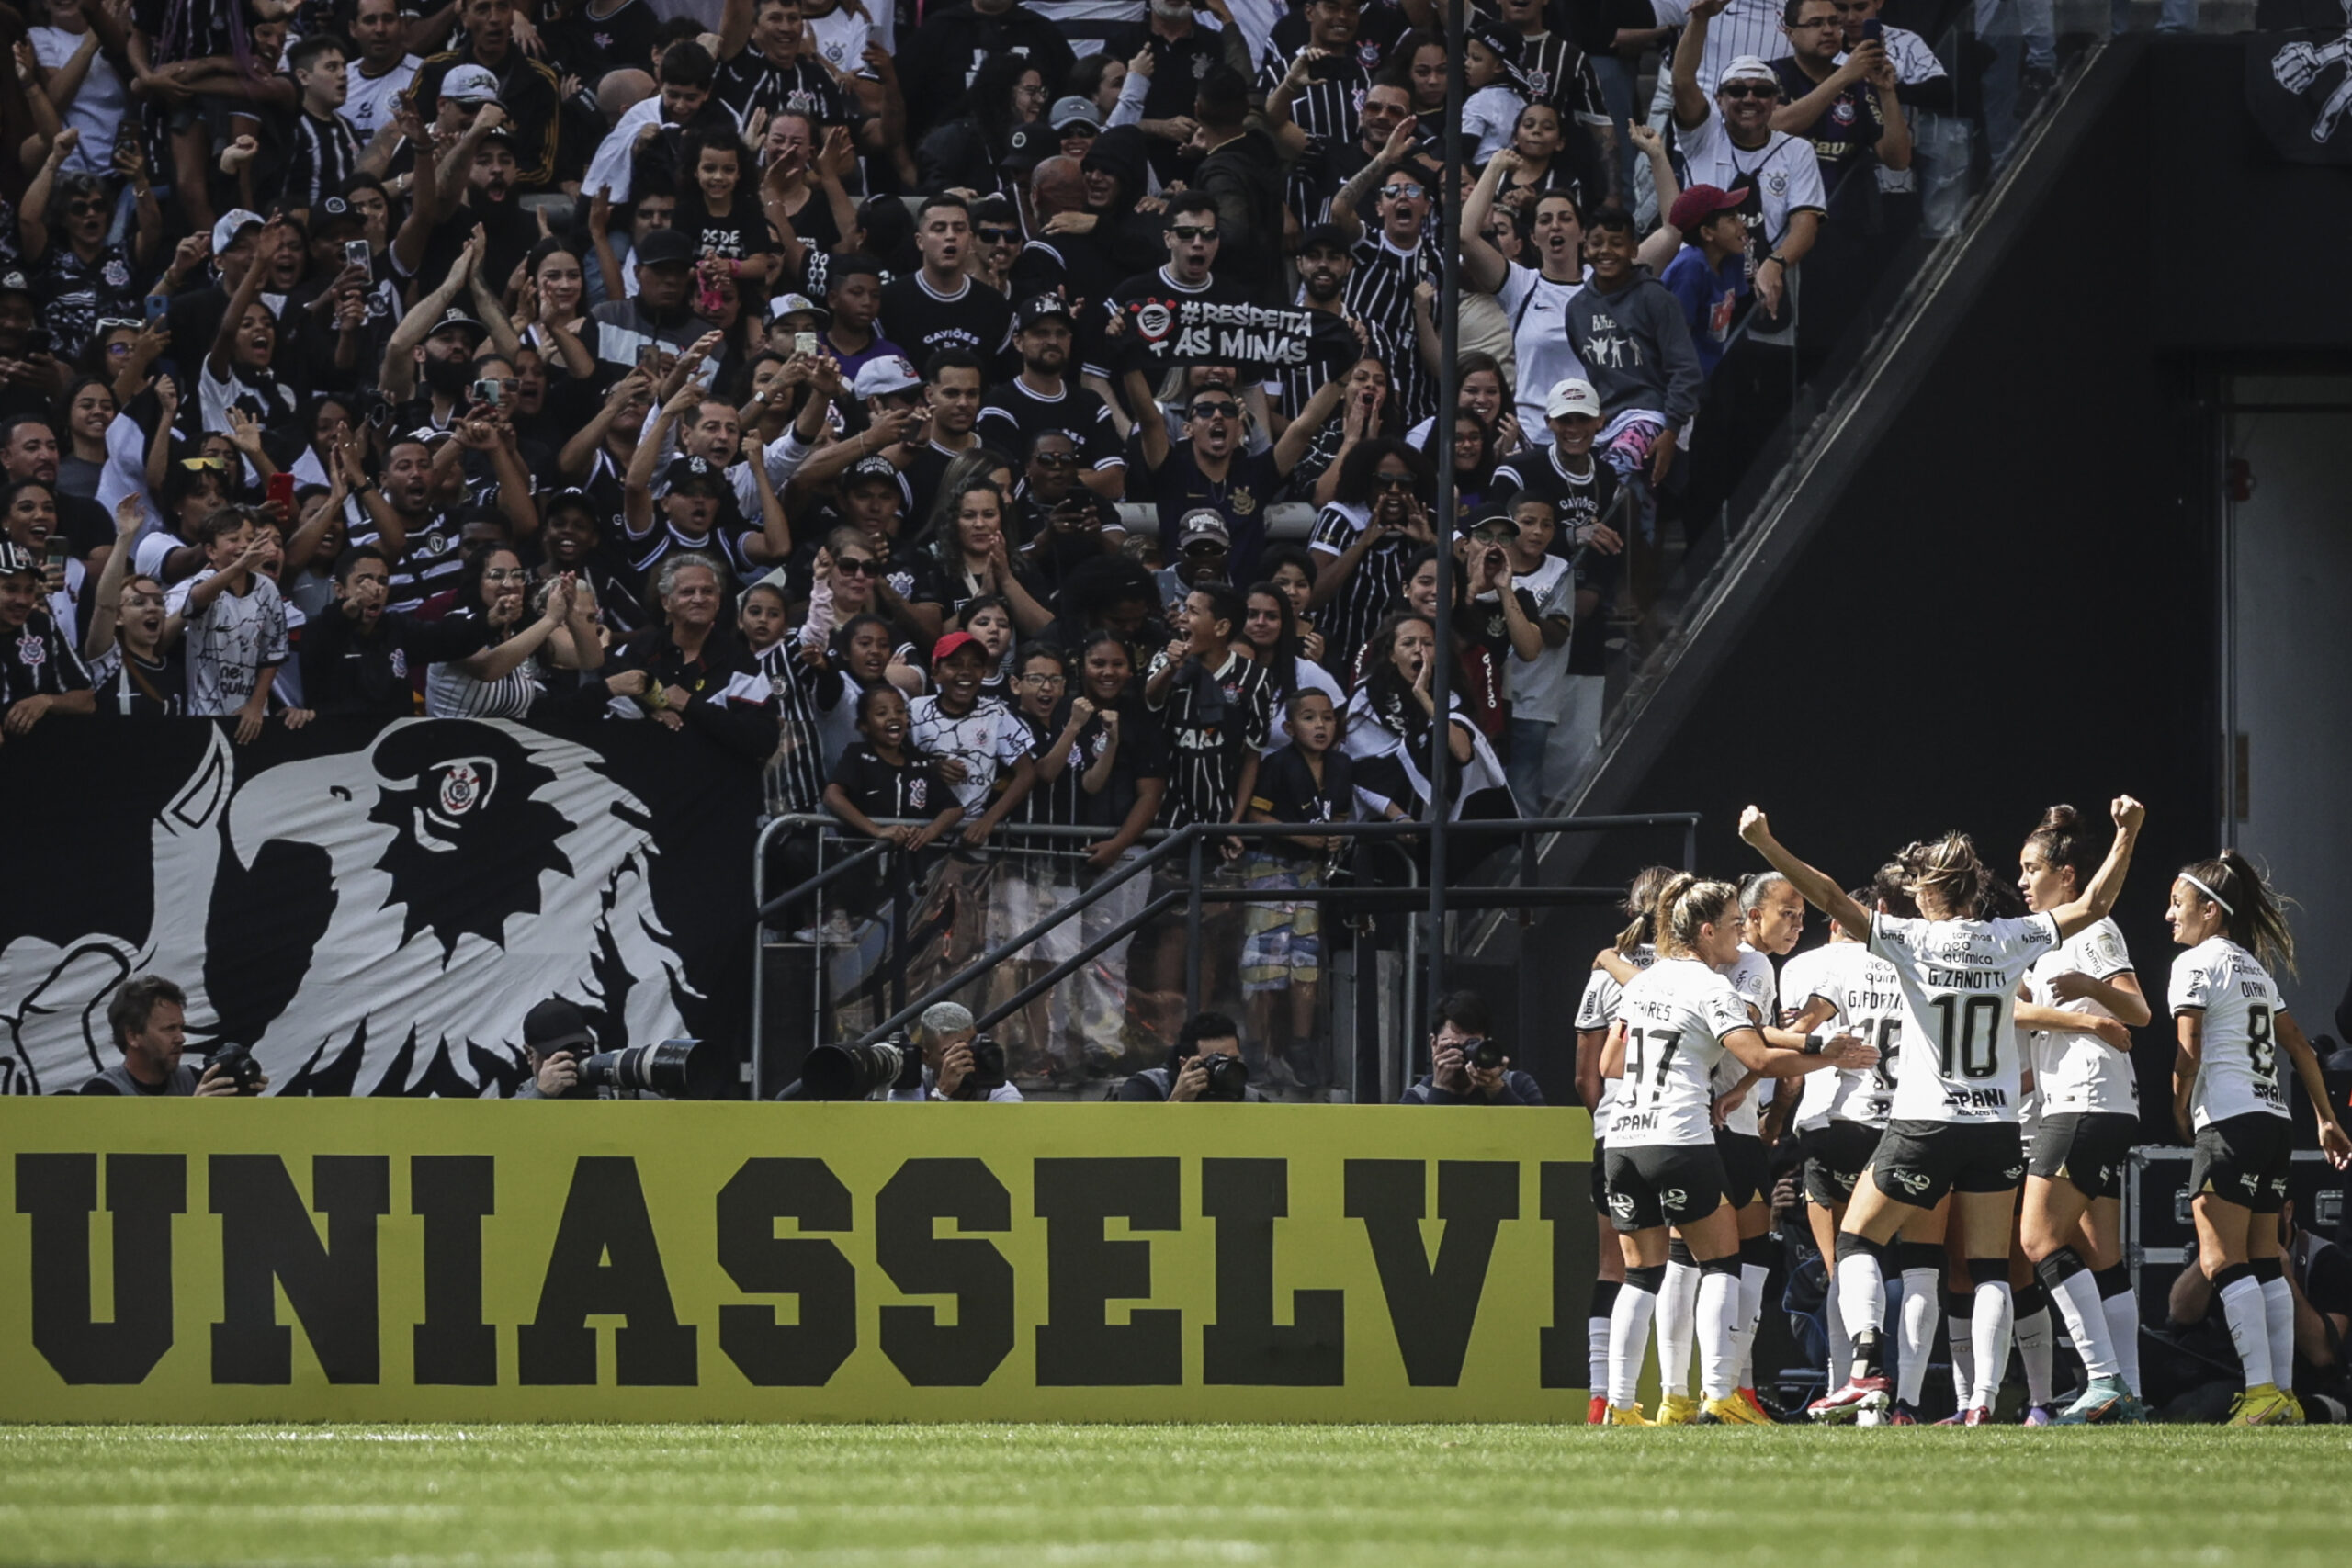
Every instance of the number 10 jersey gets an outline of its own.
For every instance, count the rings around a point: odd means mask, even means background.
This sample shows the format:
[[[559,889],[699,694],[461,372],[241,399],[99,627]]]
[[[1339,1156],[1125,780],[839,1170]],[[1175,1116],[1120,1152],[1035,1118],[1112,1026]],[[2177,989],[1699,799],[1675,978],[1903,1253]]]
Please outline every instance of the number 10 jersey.
[[[2055,919],[2046,913],[2023,919],[1930,920],[1874,914],[1868,950],[1892,964],[1904,997],[1903,1061],[1893,1104],[1893,1119],[1976,1125],[2018,1122],[2022,1060],[2012,1021],[2018,982],[2038,957],[2060,944]]]

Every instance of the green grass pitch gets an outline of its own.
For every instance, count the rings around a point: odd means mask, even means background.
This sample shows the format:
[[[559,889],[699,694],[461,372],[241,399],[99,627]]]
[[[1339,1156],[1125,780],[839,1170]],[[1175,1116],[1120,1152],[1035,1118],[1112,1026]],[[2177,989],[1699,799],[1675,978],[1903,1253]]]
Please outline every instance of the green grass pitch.
[[[2270,1568],[2352,1562],[2352,1432],[2346,1429],[1615,1430],[1521,1427],[0,1427],[0,1561],[45,1563],[722,1564],[763,1563],[1017,1565],[1211,1563],[1549,1564],[1566,1562],[1800,1564],[2258,1564]]]

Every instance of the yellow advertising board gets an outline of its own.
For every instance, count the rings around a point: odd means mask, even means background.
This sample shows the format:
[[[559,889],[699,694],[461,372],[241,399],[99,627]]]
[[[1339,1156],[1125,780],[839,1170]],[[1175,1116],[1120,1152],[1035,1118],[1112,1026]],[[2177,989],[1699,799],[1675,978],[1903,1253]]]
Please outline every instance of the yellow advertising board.
[[[1044,1106],[156,1100],[0,1100],[0,1419],[23,1421],[478,1420],[1582,1420],[1593,1258],[1589,1120],[1581,1110],[1246,1105]]]

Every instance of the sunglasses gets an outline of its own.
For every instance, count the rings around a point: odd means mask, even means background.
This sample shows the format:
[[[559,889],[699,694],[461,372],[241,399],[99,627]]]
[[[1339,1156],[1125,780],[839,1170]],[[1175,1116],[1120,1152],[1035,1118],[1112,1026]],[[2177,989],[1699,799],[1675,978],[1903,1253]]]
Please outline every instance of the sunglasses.
[[[1174,225],[1169,230],[1178,240],[1188,243],[1195,241],[1215,242],[1219,236],[1216,228],[1192,225]]]
[[[1212,541],[1199,541],[1183,547],[1182,554],[1189,558],[1224,558],[1229,554],[1229,547]]]
[[[1389,184],[1380,187],[1379,194],[1383,198],[1395,199],[1402,197],[1420,197],[1423,194],[1422,188],[1417,185]]]
[[[880,576],[879,562],[855,558],[841,558],[835,561],[835,570],[843,576]]]
[[[1754,97],[1770,100],[1780,96],[1777,86],[1761,84],[1730,84],[1719,86],[1719,96],[1731,99],[1741,99]]]
[[[141,320],[128,318],[100,318],[96,324],[96,330],[101,333],[120,329],[143,330],[144,324]]]
[[[1228,418],[1238,418],[1241,411],[1237,403],[1227,401],[1195,403],[1191,410],[1191,418],[1202,420],[1222,417]]]
[[[1080,460],[1076,453],[1061,453],[1041,452],[1034,455],[1033,461],[1039,466],[1047,468],[1076,467]]]
[[[1377,472],[1374,477],[1374,487],[1383,491],[1408,491],[1414,487],[1414,479],[1409,476]]]
[[[977,237],[984,243],[1017,243],[1022,237],[1018,229],[985,227],[976,230]]]
[[[1065,139],[1076,138],[1091,139],[1099,134],[1099,128],[1082,120],[1057,129],[1057,133]]]
[[[98,200],[84,199],[68,202],[65,210],[70,216],[78,216],[100,213],[109,210],[109,204]]]

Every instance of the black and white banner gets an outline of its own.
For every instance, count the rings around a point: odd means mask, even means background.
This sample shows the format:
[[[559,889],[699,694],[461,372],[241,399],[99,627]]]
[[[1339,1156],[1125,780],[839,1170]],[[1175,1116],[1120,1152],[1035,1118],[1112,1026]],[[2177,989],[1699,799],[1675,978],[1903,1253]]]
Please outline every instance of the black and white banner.
[[[1174,295],[1135,301],[1129,308],[1129,336],[1148,372],[1193,364],[1229,365],[1247,376],[1268,375],[1317,364],[1332,372],[1344,368],[1364,352],[1364,345],[1346,319],[1332,312],[1212,301]]]
[[[2276,152],[2290,163],[2352,164],[2352,9],[2346,9],[2344,27],[2252,35],[2246,41],[2245,79],[2249,108]]]
[[[131,976],[158,973],[186,989],[191,1054],[225,1040],[251,1045],[278,1094],[466,1096],[506,1092],[522,1078],[521,1022],[533,1005],[553,995],[577,1001],[607,1047],[686,1033],[732,1043],[741,1038],[752,844],[759,805],[757,774],[695,737],[642,726],[596,725],[560,735],[494,720],[320,721],[298,732],[276,727],[242,749],[213,721],[51,721],[0,750],[0,820],[12,824],[8,898],[0,902],[0,1092],[68,1091],[119,1059],[105,1021],[109,998]]]

